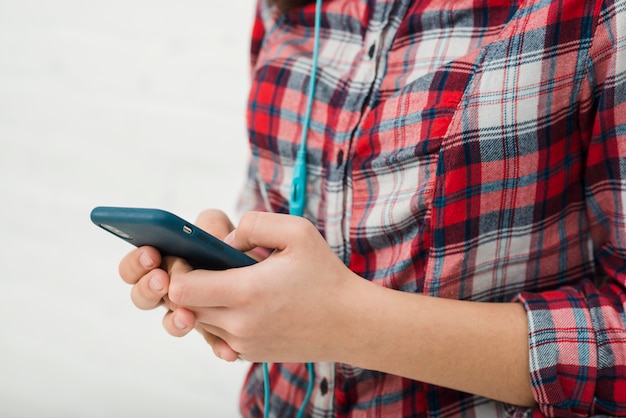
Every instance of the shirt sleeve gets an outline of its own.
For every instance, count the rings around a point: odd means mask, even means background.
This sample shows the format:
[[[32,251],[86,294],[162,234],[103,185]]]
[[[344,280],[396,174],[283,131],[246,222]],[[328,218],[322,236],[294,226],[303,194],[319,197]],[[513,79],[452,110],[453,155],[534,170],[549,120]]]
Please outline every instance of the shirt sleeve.
[[[240,215],[244,212],[249,211],[263,211],[267,209],[256,176],[257,170],[254,159],[250,158],[247,176],[244,186],[239,195],[237,210]],[[265,34],[265,26],[263,18],[264,4],[265,0],[258,0],[256,5],[255,14],[251,31],[250,48],[250,70],[251,76],[253,76],[256,65]]]
[[[529,325],[530,373],[534,394],[541,412],[548,416],[584,416],[604,414],[612,416],[626,416],[626,71],[626,2],[619,0],[609,5],[605,4],[595,34],[588,65],[587,88],[593,103],[583,103],[581,114],[592,114],[588,119],[589,140],[585,173],[585,199],[596,270],[592,276],[574,286],[541,293],[522,293],[516,298],[526,308]]]
[[[237,209],[240,215],[247,211],[267,211],[268,209],[267,199],[265,199],[255,174],[257,170],[255,166],[255,163],[252,159],[249,163],[248,174],[244,186],[239,195]]]
[[[257,0],[256,5],[254,18],[252,27],[250,45],[250,70],[253,71],[256,65],[263,41],[265,34],[265,30],[263,18],[263,4],[266,0]]]

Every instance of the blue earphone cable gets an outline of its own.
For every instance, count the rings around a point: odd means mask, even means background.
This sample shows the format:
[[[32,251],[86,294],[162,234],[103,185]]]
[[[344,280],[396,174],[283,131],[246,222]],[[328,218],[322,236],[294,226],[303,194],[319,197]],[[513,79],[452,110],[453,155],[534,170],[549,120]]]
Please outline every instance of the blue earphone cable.
[[[309,377],[308,379],[307,390],[305,397],[296,417],[297,418],[301,418],[303,417],[313,391],[315,378],[315,372],[313,363],[307,363],[306,365]],[[270,397],[271,393],[269,384],[270,380],[269,373],[269,368],[268,363],[263,363],[264,395],[264,417],[267,418],[269,417],[270,402]]]
[[[304,215],[304,210],[306,203],[306,196],[307,174],[306,162],[307,140],[310,127],[313,101],[316,85],[318,61],[320,37],[321,17],[321,6],[322,0],[316,0],[315,22],[314,35],[314,45],[312,61],[312,68],[309,83],[308,102],[304,120],[302,126],[302,133],[301,142],[296,157],[292,182],[290,201],[290,214],[300,216]]]
[[[299,216],[303,216],[306,203],[307,172],[306,163],[307,142],[308,134],[310,127],[312,108],[316,85],[318,61],[320,37],[321,17],[321,6],[322,0],[316,0],[314,38],[314,47],[312,61],[312,69],[309,82],[308,102],[302,128],[302,136],[300,145],[297,152],[293,175],[289,209],[291,215]],[[313,363],[306,363],[309,377],[305,398],[299,411],[296,418],[303,418],[305,411],[313,392],[315,377],[315,372]],[[270,387],[269,367],[267,363],[263,363],[264,395],[264,417],[269,417],[270,401],[271,392]]]
[[[263,369],[264,391],[264,418],[269,418],[270,398],[270,394],[271,396],[269,381],[270,383],[269,376],[269,370],[268,363],[263,363],[262,367]]]

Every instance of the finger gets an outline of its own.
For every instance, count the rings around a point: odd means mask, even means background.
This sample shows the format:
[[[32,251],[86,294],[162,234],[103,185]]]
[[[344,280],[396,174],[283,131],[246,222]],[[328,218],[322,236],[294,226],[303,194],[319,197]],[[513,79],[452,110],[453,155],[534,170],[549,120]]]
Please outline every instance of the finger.
[[[187,335],[190,331],[194,329],[195,323],[195,317],[193,313],[187,309],[183,308],[178,308],[173,311],[168,311],[163,319],[163,326],[170,335],[177,337],[181,337]]]
[[[235,361],[239,358],[239,354],[230,347],[222,338],[218,337],[215,333],[222,331],[213,327],[213,333],[204,328],[200,325],[196,325],[196,330],[203,336],[205,340],[212,348],[216,356],[224,360],[231,362]]]
[[[156,248],[145,246],[133,250],[127,254],[120,263],[118,270],[121,278],[126,282],[130,284],[134,284],[144,276],[151,270],[157,268],[161,263],[161,256]]]
[[[224,212],[211,209],[201,212],[196,221],[196,225],[205,231],[218,238],[223,240],[234,228],[232,223]]]
[[[138,308],[146,310],[155,308],[161,304],[168,291],[170,280],[168,275],[164,270],[158,269],[154,269],[147,274],[142,278],[132,287],[131,294],[131,299]]]
[[[289,244],[300,237],[306,242],[314,234],[320,234],[310,222],[303,218],[289,215],[261,212],[247,212],[242,218],[237,228],[228,235],[225,239],[226,243],[242,251],[249,251],[254,248],[259,247],[271,248],[281,250],[287,248]]]
[[[195,316],[192,312],[184,308],[177,308],[176,310],[168,312],[163,319],[163,326],[170,335],[177,337],[182,337],[188,334],[191,330],[195,328],[199,331],[206,341],[212,348],[216,356],[227,361],[232,362],[238,359],[239,354],[232,349],[225,341],[213,334],[207,331],[200,326],[195,326]]]
[[[163,264],[169,275],[168,297],[171,302],[178,306],[211,308],[209,307],[218,307],[231,306],[241,300],[241,295],[239,285],[242,281],[237,279],[245,276],[245,267],[220,271],[202,270],[195,270],[183,259],[175,257],[166,257]]]
[[[163,268],[169,273],[170,277],[174,274],[179,275],[185,274],[190,271],[192,271],[192,268],[186,260],[182,258],[172,256],[168,256],[163,258]]]
[[[230,347],[225,341],[221,339],[217,339],[215,343],[212,346],[215,355],[220,358],[226,361],[231,362],[238,360],[239,354]]]
[[[175,304],[179,306],[211,308],[218,307],[233,306],[239,302],[243,295],[240,289],[241,278],[246,276],[244,270],[250,268],[248,267],[220,271],[200,270],[195,270],[187,269],[183,266],[181,267],[178,263],[174,263],[169,271],[170,277],[170,283],[168,293],[169,299]]]

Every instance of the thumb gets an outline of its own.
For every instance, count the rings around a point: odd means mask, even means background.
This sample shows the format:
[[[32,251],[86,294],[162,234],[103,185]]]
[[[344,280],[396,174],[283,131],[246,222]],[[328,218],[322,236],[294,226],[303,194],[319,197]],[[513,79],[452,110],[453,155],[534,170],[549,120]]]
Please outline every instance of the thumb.
[[[247,212],[242,217],[238,227],[229,234],[224,240],[228,244],[244,252],[259,247],[269,248],[277,250],[285,250],[287,246],[300,238],[306,238],[319,233],[311,223],[304,218],[290,215],[261,212]]]

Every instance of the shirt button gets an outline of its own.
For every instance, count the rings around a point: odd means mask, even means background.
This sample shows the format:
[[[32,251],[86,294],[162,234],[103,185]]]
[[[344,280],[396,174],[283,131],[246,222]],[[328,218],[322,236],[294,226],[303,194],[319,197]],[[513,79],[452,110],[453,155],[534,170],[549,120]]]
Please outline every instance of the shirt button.
[[[323,378],[320,383],[320,389],[322,396],[326,395],[328,391],[328,382],[326,378]]]
[[[368,55],[370,59],[373,58],[375,51],[375,44],[372,44],[369,49],[368,54]]]
[[[344,154],[343,150],[339,150],[338,155],[337,153],[336,161],[337,167],[340,167],[343,163]]]

